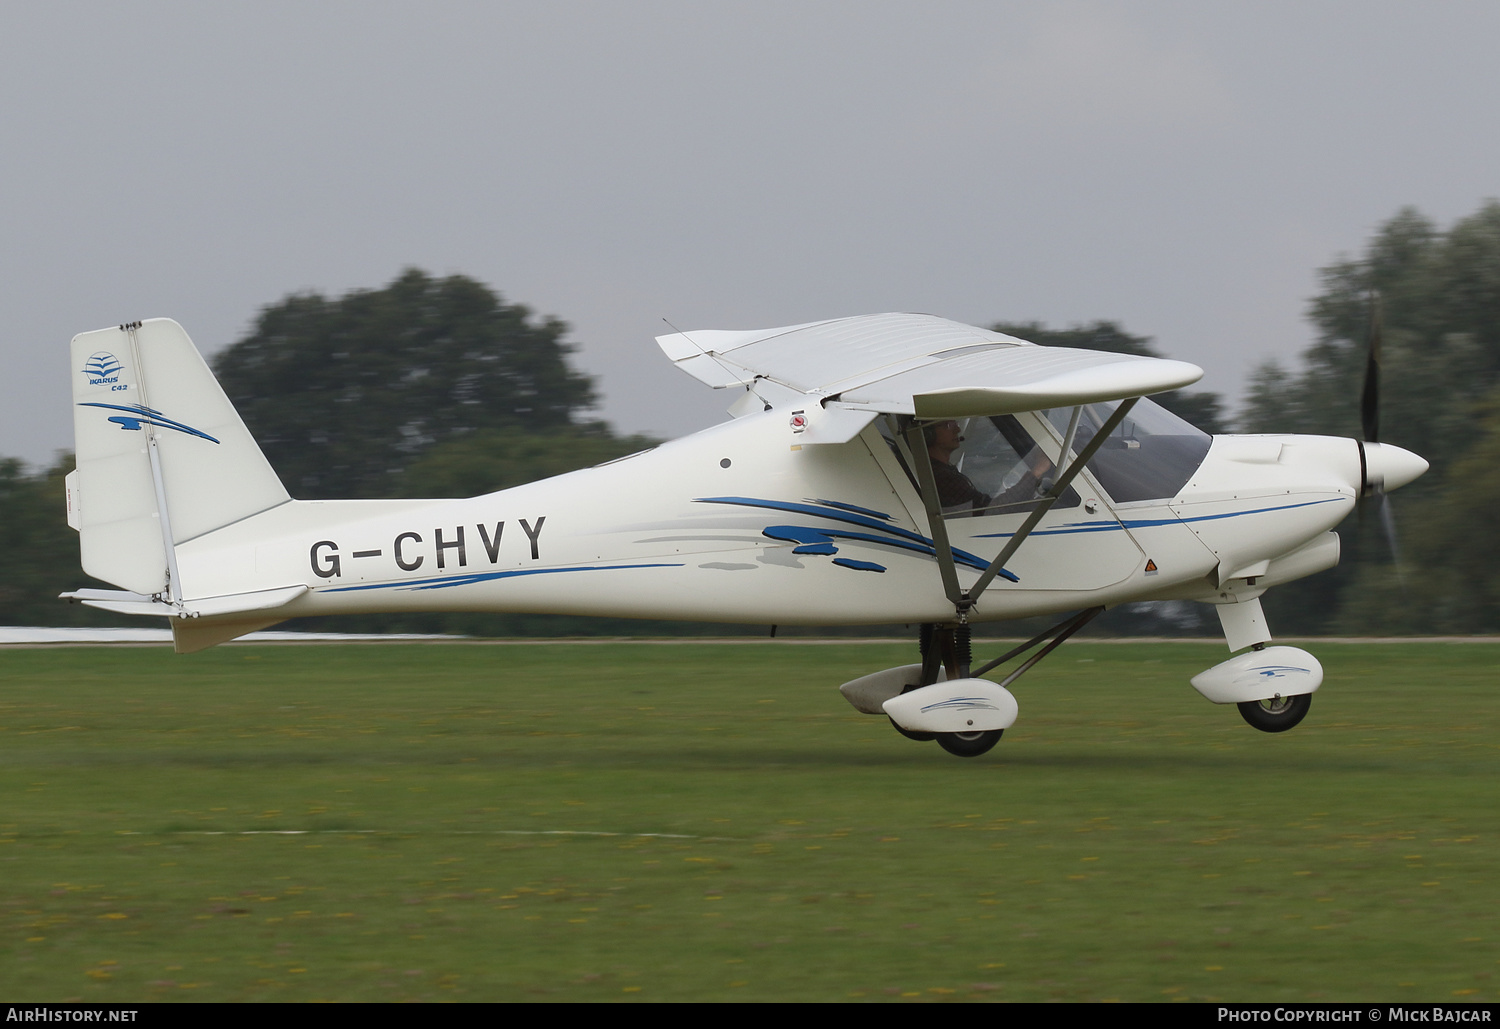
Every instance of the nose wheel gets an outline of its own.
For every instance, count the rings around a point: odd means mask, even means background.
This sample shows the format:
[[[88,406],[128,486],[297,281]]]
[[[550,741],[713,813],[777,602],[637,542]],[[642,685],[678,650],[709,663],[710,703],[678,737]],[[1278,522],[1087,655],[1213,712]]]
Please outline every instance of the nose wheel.
[[[1267,733],[1278,733],[1291,729],[1300,723],[1309,711],[1312,697],[1311,693],[1239,703],[1237,707],[1245,721],[1254,728]]]

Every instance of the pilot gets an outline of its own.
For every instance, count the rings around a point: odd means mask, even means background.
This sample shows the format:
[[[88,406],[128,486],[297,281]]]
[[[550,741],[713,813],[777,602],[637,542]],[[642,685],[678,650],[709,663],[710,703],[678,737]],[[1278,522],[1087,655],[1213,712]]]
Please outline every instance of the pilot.
[[[981,509],[988,505],[990,498],[978,490],[970,479],[952,464],[952,457],[964,441],[959,424],[955,419],[930,424],[924,430],[940,505],[944,509],[963,506]]]

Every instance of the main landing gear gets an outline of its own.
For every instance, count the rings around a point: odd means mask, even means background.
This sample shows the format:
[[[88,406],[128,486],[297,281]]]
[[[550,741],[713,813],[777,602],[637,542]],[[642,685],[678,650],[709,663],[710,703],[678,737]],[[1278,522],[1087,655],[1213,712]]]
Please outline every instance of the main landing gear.
[[[897,695],[883,705],[895,730],[909,739],[920,741],[936,740],[945,752],[961,757],[976,757],[988,752],[1001,740],[1005,728],[1015,720],[1015,700],[1006,688],[1104,609],[1099,606],[1080,612],[976,669],[972,668],[971,635],[969,624],[940,625],[922,624],[919,637],[922,665],[907,667],[918,681],[905,684]],[[1051,641],[997,684],[979,677],[1045,641]]]
[[[902,691],[903,695],[936,683],[941,678],[947,680],[969,679],[970,675],[971,653],[971,631],[969,625],[939,626],[925,623],[920,626],[919,643],[922,659],[920,682],[906,685]],[[959,757],[975,757],[986,753],[998,743],[1004,732],[1004,728],[958,732],[927,732],[905,728],[892,717],[890,722],[897,732],[909,739],[920,742],[936,740],[945,751]]]

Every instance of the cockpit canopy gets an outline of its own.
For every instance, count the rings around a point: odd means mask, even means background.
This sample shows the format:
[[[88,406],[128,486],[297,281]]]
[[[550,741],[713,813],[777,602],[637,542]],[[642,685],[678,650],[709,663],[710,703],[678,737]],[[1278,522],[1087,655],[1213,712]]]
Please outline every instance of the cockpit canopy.
[[[976,416],[929,423],[925,432],[930,446],[942,438],[949,446],[958,443],[945,462],[935,455],[932,463],[944,515],[1000,516],[1030,510],[1055,481],[1058,472],[1050,455],[1058,452],[1074,409],[1062,408],[1038,412],[1040,423],[1031,415]],[[1115,504],[1170,499],[1179,493],[1205,458],[1211,444],[1211,436],[1149,400],[1141,399],[1090,460],[1087,470]],[[1074,454],[1086,447],[1120,402],[1114,401],[1083,405],[1072,448]],[[1066,509],[1081,504],[1080,496],[1071,486],[1053,506]],[[897,454],[895,418],[882,419],[881,430]],[[1027,426],[1046,435],[1049,429],[1056,437],[1039,442]]]

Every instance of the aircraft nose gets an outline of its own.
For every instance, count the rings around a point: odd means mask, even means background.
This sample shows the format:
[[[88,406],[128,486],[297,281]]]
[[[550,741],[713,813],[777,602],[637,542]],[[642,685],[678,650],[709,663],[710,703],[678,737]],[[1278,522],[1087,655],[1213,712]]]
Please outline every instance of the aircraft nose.
[[[1416,479],[1428,470],[1429,462],[1408,450],[1390,444],[1366,443],[1364,447],[1369,480],[1373,483],[1382,483],[1385,491],[1394,490]]]

